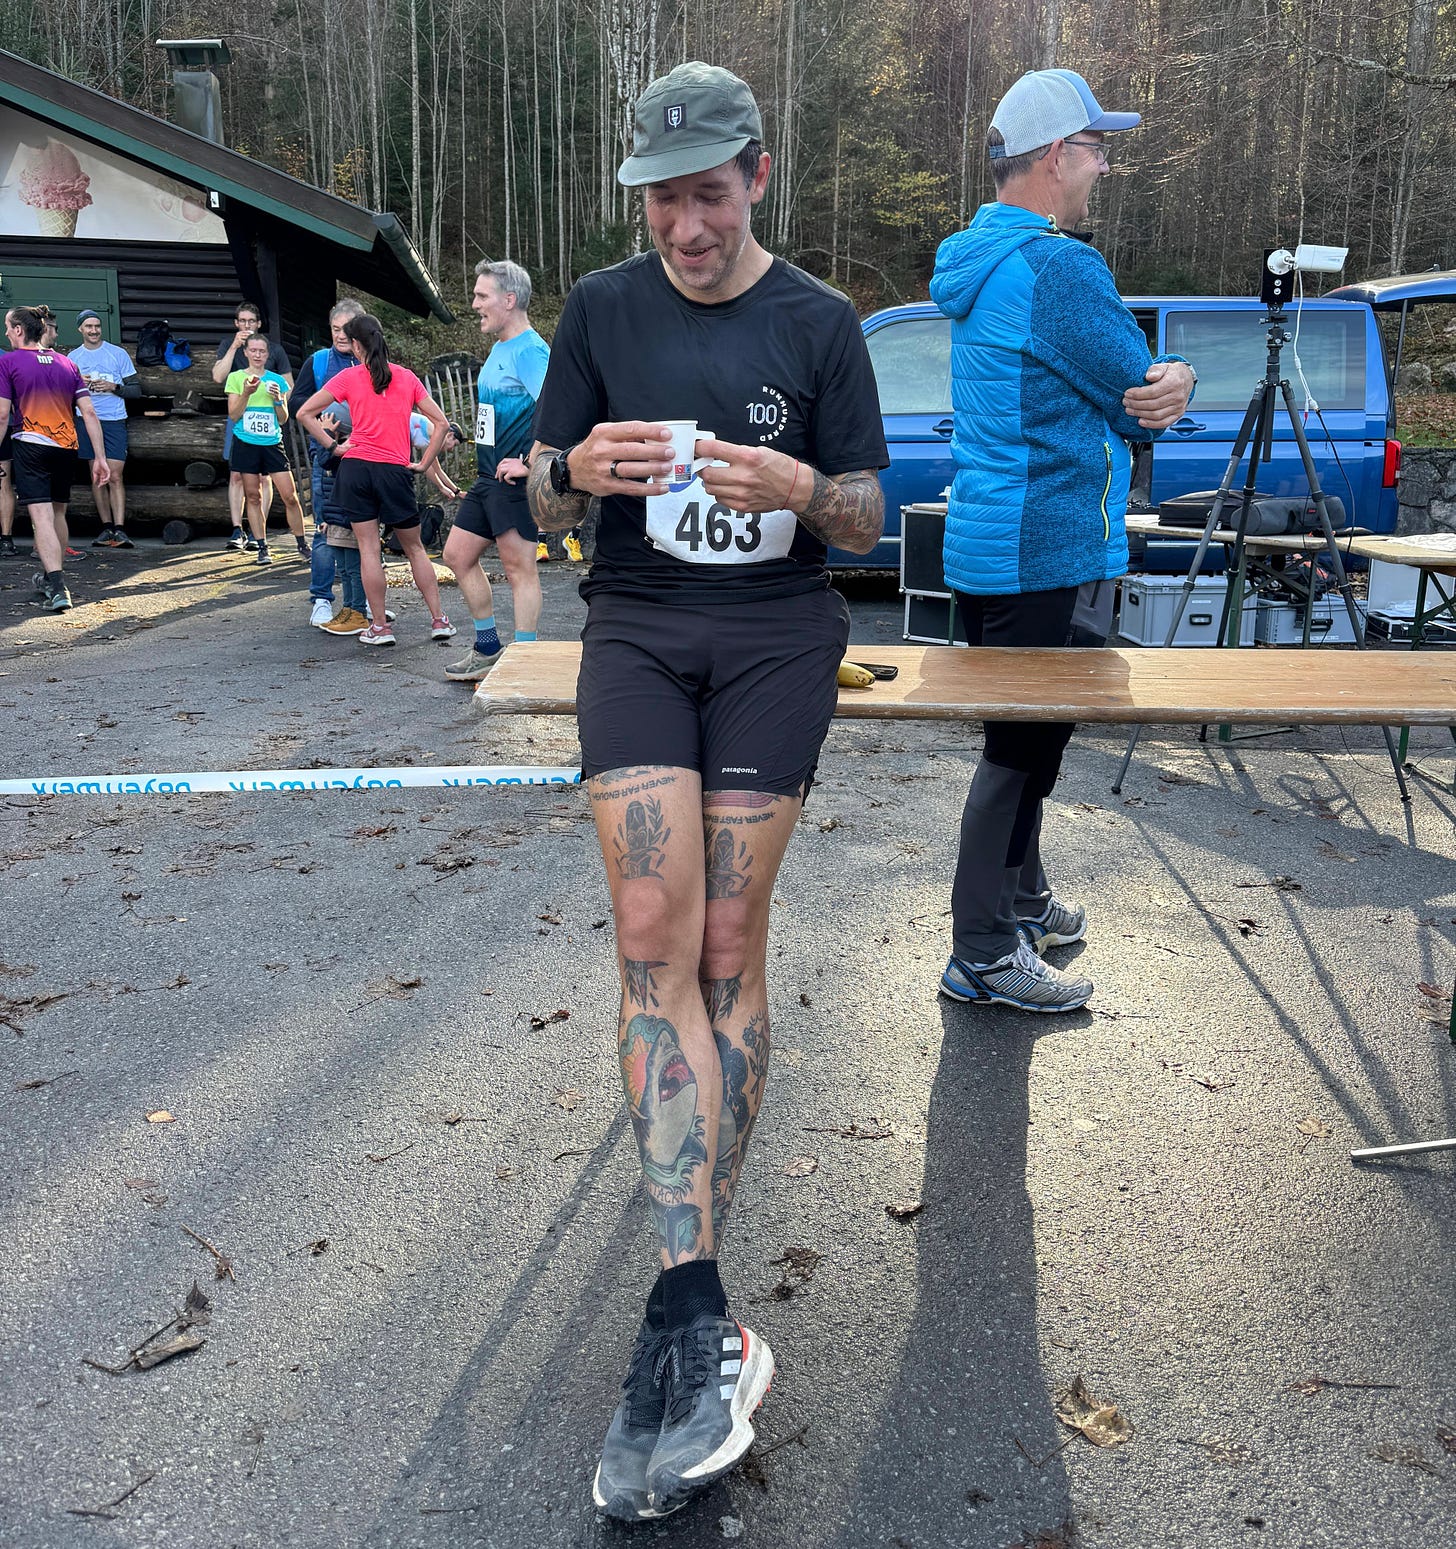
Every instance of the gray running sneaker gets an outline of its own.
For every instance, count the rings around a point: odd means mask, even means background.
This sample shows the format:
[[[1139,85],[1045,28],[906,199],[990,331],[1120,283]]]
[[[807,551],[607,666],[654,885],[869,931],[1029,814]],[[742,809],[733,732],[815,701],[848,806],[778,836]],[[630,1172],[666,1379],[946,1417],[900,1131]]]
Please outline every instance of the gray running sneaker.
[[[53,586],[48,584],[44,587],[44,598],[45,606],[52,611],[68,611],[73,605],[71,595],[66,585],[62,583]]]
[[[756,1335],[732,1319],[704,1315],[687,1327],[668,1331],[657,1365],[664,1391],[664,1412],[661,1432],[647,1472],[648,1500],[660,1516],[675,1511],[738,1463],[755,1439],[751,1419],[771,1385],[775,1369],[771,1349]]]
[[[464,658],[447,666],[445,670],[445,676],[454,681],[477,682],[486,677],[501,655],[501,650],[488,654],[482,653],[472,647]]]
[[[952,955],[943,973],[939,989],[948,997],[961,1002],[1002,1004],[1029,1011],[1056,1012],[1075,1010],[1085,1005],[1095,989],[1091,981],[1053,967],[1038,957],[1026,940],[1020,939],[1014,952],[988,965],[970,965]]]
[[[624,1522],[634,1522],[662,1515],[648,1501],[647,1470],[659,1437],[664,1409],[664,1391],[657,1368],[667,1335],[651,1328],[645,1319],[639,1329],[621,1399],[609,1425],[593,1487],[593,1500],[599,1512]]]
[[[1023,918],[1018,921],[1018,928],[1022,936],[1038,956],[1049,948],[1071,944],[1084,938],[1087,927],[1086,908],[1073,901],[1063,901],[1053,895],[1040,915],[1034,918]]]

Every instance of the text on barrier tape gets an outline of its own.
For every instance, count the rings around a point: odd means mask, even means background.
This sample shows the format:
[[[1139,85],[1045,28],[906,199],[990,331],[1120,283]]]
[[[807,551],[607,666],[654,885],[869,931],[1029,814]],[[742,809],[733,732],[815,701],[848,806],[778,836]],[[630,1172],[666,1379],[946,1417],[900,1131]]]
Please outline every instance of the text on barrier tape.
[[[516,766],[426,766],[421,767],[185,772],[161,774],[111,774],[0,781],[0,796],[183,794],[321,791],[328,790],[574,785],[580,782],[581,769]]]

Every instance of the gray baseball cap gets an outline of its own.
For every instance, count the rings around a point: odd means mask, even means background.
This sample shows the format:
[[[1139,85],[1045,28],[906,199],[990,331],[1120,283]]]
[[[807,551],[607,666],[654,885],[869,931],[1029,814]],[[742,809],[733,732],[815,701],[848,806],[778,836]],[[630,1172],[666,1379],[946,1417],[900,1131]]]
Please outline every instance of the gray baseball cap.
[[[625,186],[635,187],[710,170],[734,158],[752,140],[762,141],[762,119],[747,83],[727,70],[698,61],[684,63],[648,85],[634,108],[633,151],[617,171],[618,181]]]
[[[990,148],[991,159],[1016,157],[1087,129],[1107,133],[1131,129],[1141,122],[1140,114],[1130,112],[1114,113],[1104,112],[1083,77],[1069,70],[1051,69],[1026,73],[1005,94],[994,113],[990,126],[1000,132],[1005,145]]]

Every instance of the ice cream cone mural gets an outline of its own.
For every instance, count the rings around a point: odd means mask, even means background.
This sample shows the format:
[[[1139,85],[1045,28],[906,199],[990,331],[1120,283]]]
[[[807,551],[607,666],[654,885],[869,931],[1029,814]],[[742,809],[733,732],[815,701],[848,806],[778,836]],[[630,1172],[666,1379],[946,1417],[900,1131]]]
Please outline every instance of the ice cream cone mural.
[[[52,237],[74,237],[79,212],[93,203],[89,192],[90,178],[85,174],[72,150],[62,142],[51,137],[43,149],[33,152],[20,175],[20,197],[24,203],[36,208],[39,234]]]

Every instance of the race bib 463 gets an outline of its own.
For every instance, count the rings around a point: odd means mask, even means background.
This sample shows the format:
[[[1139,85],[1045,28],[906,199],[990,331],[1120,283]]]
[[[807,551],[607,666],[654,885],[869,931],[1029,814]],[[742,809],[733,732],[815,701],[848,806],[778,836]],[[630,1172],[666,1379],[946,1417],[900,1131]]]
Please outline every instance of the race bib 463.
[[[797,520],[793,512],[783,509],[760,513],[738,512],[717,501],[705,490],[700,477],[694,477],[684,488],[646,499],[647,534],[655,546],[689,563],[709,565],[734,565],[753,564],[786,557],[793,541]]]

